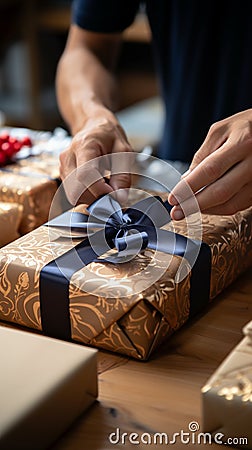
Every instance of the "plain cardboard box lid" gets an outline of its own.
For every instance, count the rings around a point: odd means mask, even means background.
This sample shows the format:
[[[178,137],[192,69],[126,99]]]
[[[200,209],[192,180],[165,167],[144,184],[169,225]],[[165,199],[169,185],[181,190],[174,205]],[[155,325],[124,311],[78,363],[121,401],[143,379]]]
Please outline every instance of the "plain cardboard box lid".
[[[97,397],[97,380],[96,357],[97,351],[80,345],[49,338],[32,333],[0,326],[0,361],[1,365],[0,376],[0,449],[44,449],[54,441]]]

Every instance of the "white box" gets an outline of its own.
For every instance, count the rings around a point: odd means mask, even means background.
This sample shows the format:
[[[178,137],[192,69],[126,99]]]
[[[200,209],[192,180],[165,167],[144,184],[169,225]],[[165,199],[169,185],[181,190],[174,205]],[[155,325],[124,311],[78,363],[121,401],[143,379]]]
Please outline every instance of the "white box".
[[[0,326],[0,450],[45,450],[69,427],[80,414],[94,402],[97,396],[97,372],[96,361],[97,351],[80,345],[49,338],[40,335]]]

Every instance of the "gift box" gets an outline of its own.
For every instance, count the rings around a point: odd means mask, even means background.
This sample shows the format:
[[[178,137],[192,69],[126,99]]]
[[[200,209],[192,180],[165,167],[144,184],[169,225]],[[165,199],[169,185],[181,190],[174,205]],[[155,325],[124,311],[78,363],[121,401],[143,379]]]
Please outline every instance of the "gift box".
[[[252,432],[251,428],[252,418],[252,321],[245,326],[244,331],[245,338],[241,341],[221,364],[202,389],[202,404],[203,424],[204,432],[211,433],[213,436],[218,435],[218,439],[225,443],[229,443],[234,447],[252,449]]]
[[[98,218],[98,229],[89,242],[82,230],[89,219],[83,206],[67,212],[16,241],[8,245],[0,251],[0,319],[38,330],[55,337],[72,340],[144,360],[173,333],[210,302],[245,269],[252,263],[252,208],[231,216],[216,216],[202,215],[202,243],[196,240],[199,223],[197,214],[190,217],[190,231],[185,220],[178,223],[166,222],[169,205],[160,198],[146,194],[146,198],[141,199],[133,188],[130,208],[117,214],[113,210],[114,202],[106,196],[89,208],[89,214]],[[110,218],[105,227],[109,244],[107,248],[99,240],[105,230],[101,226],[103,213]],[[192,262],[190,251],[196,246],[198,253],[196,260]],[[69,223],[72,239],[69,240]],[[120,207],[117,203],[114,208],[119,211]],[[157,235],[153,230],[153,222]],[[115,246],[117,250],[109,250]]]
[[[1,247],[11,242],[19,237],[20,235],[18,232],[22,216],[22,206],[15,203],[8,203],[0,202],[0,247]]]
[[[22,136],[30,140],[32,146],[24,146],[16,155],[16,161],[11,164],[9,163],[0,167],[0,201],[17,203],[23,206],[23,215],[19,229],[20,234],[24,234],[31,231],[47,221],[52,200],[58,188],[60,182],[59,169],[59,154],[70,142],[70,138],[64,130],[58,130],[53,133],[17,128],[0,129],[0,135],[3,131],[11,138],[17,138],[22,140]],[[62,211],[58,210],[58,214]]]
[[[47,221],[52,200],[58,188],[58,184],[56,180],[52,179],[48,176],[34,172],[30,172],[30,174],[19,171],[16,166],[12,172],[12,169],[4,170],[0,170],[0,202],[16,203],[20,204],[23,209],[22,217],[19,228],[19,233],[24,234],[31,231]],[[27,167],[26,171],[28,170],[28,162]]]
[[[96,350],[49,338],[32,333],[0,326],[0,358],[1,362],[0,387],[0,450],[46,450],[74,421],[83,412],[94,402],[97,396],[97,385]]]

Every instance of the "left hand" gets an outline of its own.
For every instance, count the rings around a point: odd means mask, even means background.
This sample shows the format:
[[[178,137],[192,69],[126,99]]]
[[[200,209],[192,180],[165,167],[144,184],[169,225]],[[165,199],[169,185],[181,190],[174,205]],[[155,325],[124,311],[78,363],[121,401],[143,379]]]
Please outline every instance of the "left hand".
[[[205,140],[200,148],[195,154],[189,169],[182,177],[181,180],[175,187],[169,195],[168,200],[170,204],[174,206],[171,212],[172,219],[179,220],[189,213],[190,215],[190,204],[192,204],[192,194],[195,194],[200,210],[205,213],[221,215],[230,215],[247,208],[252,205],[252,108],[236,114],[214,124],[210,128]]]

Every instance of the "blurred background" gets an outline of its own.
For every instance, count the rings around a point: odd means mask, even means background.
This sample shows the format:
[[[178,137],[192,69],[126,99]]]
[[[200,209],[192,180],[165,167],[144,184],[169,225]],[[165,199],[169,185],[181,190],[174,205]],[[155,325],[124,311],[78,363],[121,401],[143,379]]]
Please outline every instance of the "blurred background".
[[[66,127],[61,118],[56,104],[55,87],[55,75],[57,63],[64,48],[71,17],[71,0],[53,0],[49,1],[27,0],[0,0],[0,111],[4,112],[5,125],[27,127],[35,129],[51,130],[58,126]],[[146,130],[148,111],[151,116],[153,135],[158,132],[162,113],[159,102],[157,83],[152,58],[149,27],[145,17],[145,12],[140,10],[135,22],[124,34],[123,45],[121,55],[117,69],[119,78],[121,98],[118,111],[122,116],[122,121],[126,123],[126,128],[137,123]],[[143,125],[139,118],[144,110],[146,120]],[[141,134],[141,130],[132,130],[133,134]],[[150,138],[147,136],[146,144]]]

